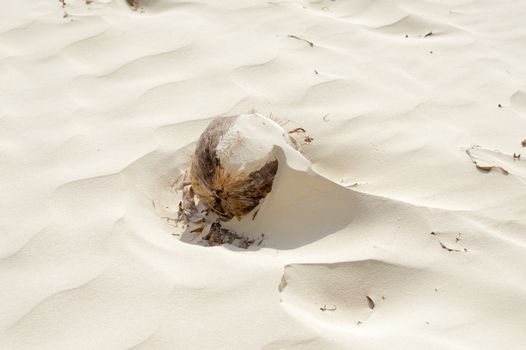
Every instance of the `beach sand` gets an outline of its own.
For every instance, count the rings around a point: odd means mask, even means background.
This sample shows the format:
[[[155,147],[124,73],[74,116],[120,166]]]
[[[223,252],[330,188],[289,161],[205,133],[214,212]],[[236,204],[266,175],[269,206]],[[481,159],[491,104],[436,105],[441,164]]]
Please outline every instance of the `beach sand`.
[[[526,133],[526,2],[517,0],[352,0],[289,1],[235,0],[144,0],[135,12],[122,0],[67,0],[63,8],[58,0],[3,1],[0,31],[0,350],[343,349],[350,350],[435,349],[524,349],[526,345],[526,160],[518,159]],[[175,221],[181,196],[175,185],[187,167],[199,136],[213,118],[254,111],[278,121],[286,130],[302,127],[313,140],[300,145],[312,168],[301,163],[279,168],[272,192],[266,197],[256,218],[229,223],[239,233],[256,241],[247,250],[231,245],[205,247],[195,238],[182,235],[183,226]]]

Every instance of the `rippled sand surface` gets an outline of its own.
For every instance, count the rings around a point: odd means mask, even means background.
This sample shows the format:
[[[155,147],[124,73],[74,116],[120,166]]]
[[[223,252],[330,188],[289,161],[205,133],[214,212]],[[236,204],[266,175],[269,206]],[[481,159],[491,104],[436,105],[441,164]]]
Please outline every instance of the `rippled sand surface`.
[[[517,0],[395,0],[271,1],[249,0],[144,0],[135,12],[122,0],[67,0],[64,8],[57,0],[3,1],[0,25],[0,350],[346,349],[367,350],[402,349],[524,349],[526,342],[526,149],[520,144],[526,137],[526,2]],[[199,135],[213,117],[253,111],[278,119],[287,129],[304,127],[313,141],[302,146],[304,155],[312,161],[316,176],[296,169],[285,170],[255,221],[238,225],[246,236],[265,239],[245,250],[229,245],[206,247],[180,238],[182,227],[174,223],[181,194],[173,187],[187,165]]]

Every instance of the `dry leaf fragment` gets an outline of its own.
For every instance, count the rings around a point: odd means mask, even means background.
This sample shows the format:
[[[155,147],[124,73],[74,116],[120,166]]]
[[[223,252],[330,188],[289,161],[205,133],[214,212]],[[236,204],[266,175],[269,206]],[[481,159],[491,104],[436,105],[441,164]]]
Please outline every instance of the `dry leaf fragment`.
[[[478,164],[475,164],[477,168],[477,169],[488,172],[494,169],[500,169],[503,174],[508,175],[509,173],[507,170],[502,167],[498,166],[482,166]]]
[[[466,149],[466,152],[471,159],[472,162],[474,163],[478,170],[488,172],[494,169],[500,169],[503,174],[507,175],[509,174],[508,170],[505,169],[501,166],[491,165],[487,165],[487,163],[483,163],[485,164],[483,165],[480,164],[477,156],[472,153],[474,151],[481,148],[479,147],[481,146],[475,145],[468,149]],[[493,151],[493,153],[495,153],[503,155],[505,155],[498,151]],[[483,151],[487,151],[489,150],[480,149]]]
[[[204,228],[204,226],[200,227],[198,227],[190,231],[192,233],[199,233],[203,232]]]

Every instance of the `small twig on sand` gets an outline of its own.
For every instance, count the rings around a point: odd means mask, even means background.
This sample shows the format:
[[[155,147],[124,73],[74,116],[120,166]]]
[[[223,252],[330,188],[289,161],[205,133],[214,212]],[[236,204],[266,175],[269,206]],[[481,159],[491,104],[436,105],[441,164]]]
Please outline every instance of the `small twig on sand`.
[[[444,249],[450,252],[461,252],[461,250],[449,248],[446,246],[440,241],[439,242],[440,246]]]
[[[288,37],[293,38],[298,40],[303,41],[307,43],[312,47],[314,46],[314,43],[310,41],[299,37],[295,35],[288,35]]]
[[[290,134],[300,132],[304,133],[306,132],[305,129],[304,129],[300,127],[293,129],[287,132]]]

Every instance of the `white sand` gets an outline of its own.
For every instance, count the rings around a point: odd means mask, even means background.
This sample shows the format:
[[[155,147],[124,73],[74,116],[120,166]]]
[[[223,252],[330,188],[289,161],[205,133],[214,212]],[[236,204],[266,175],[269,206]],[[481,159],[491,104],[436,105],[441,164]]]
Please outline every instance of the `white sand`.
[[[526,136],[526,1],[429,0],[215,1],[144,0],[144,10],[130,11],[123,0],[68,1],[64,10],[56,0],[3,1],[0,31],[0,350],[326,349],[388,350],[395,349],[525,349],[526,340],[526,162],[513,158],[513,153],[526,153],[520,143]],[[180,194],[171,188],[186,166],[200,133],[214,116],[246,113],[251,110],[282,119],[287,129],[303,126],[315,140],[302,148],[315,172],[299,162],[279,169],[275,186],[255,219],[231,224],[248,236],[266,235],[262,243],[245,250],[226,245],[209,248],[181,241],[174,226]],[[507,169],[478,170],[474,163]]]

